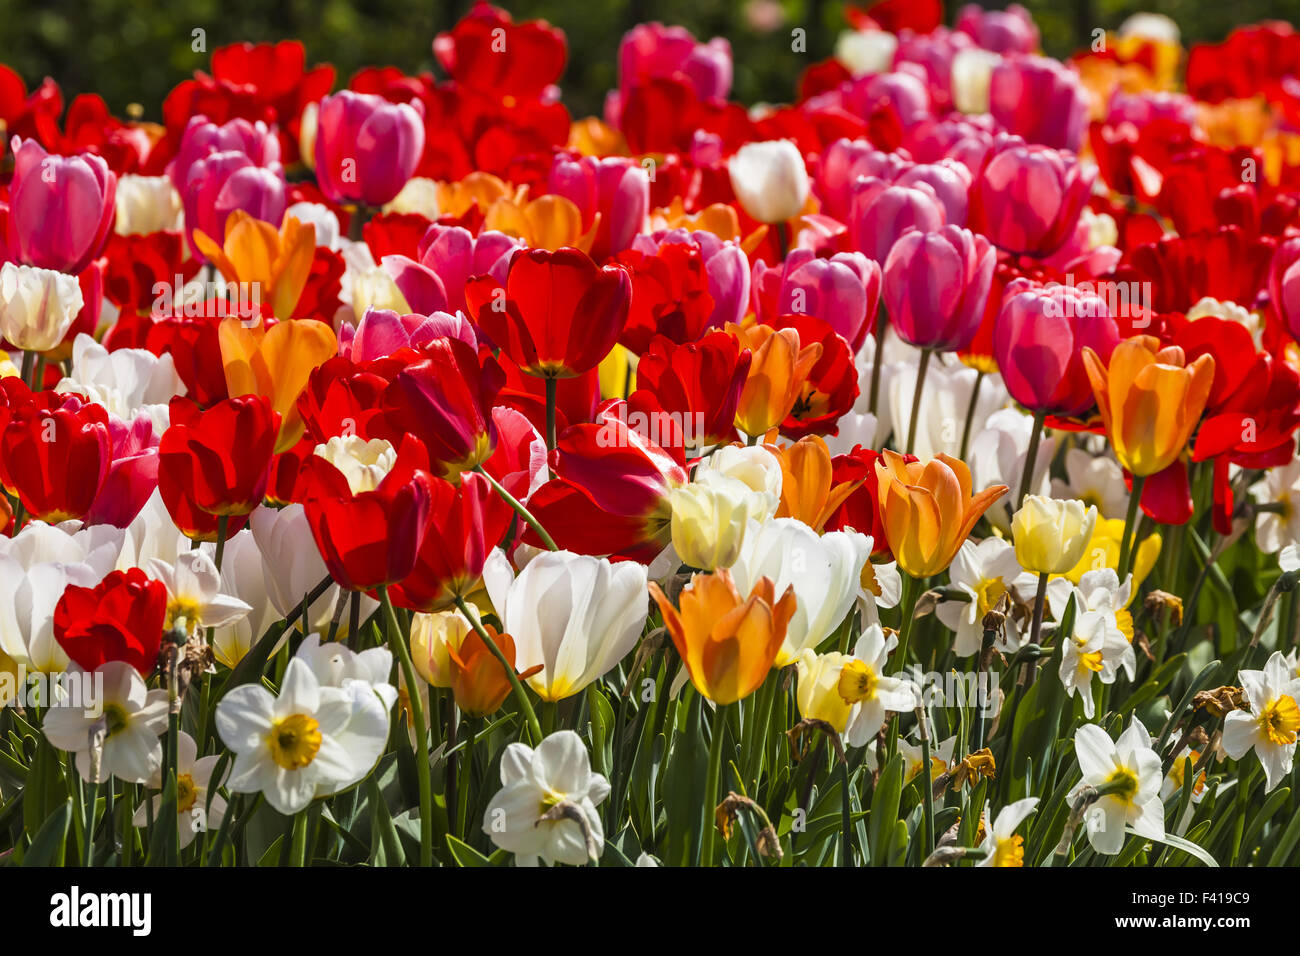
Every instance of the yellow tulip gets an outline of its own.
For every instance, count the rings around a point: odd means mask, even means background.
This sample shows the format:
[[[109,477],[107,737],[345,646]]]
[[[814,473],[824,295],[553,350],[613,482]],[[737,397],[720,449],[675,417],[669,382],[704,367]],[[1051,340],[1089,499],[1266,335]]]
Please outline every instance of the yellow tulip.
[[[1118,572],[1118,562],[1125,521],[1118,518],[1110,519],[1100,518],[1095,524],[1091,537],[1078,562],[1062,575],[1074,584],[1078,584],[1083,574],[1093,570],[1101,570],[1108,567]],[[1154,566],[1162,546],[1161,535],[1152,533],[1146,536],[1137,546],[1132,566],[1133,582],[1131,594],[1136,595],[1142,582]]]
[[[210,260],[228,281],[253,288],[261,302],[269,302],[275,317],[284,320],[290,319],[309,277],[315,252],[315,228],[301,223],[294,216],[287,217],[279,230],[241,210],[236,210],[226,219],[224,244],[219,245],[199,229],[195,231],[194,238],[199,251]]]
[[[770,578],[762,577],[748,596],[741,596],[729,571],[723,569],[713,573],[694,575],[680,597],[680,613],[654,581],[648,587],[662,614],[667,629],[697,691],[718,705],[727,705],[748,696],[763,683],[784,640],[787,626],[797,606],[793,588],[789,586],[779,600],[774,600],[774,585]]]
[[[1009,490],[1006,485],[995,485],[972,496],[970,471],[965,463],[943,454],[928,462],[906,462],[904,456],[886,449],[876,464],[879,506],[887,540],[900,568],[914,578],[924,578],[945,571],[983,513]]]
[[[1214,378],[1215,362],[1211,355],[1202,355],[1188,366],[1183,350],[1177,346],[1162,347],[1154,336],[1139,336],[1119,342],[1113,351],[1107,367],[1090,347],[1083,348],[1084,363],[1110,443],[1120,463],[1135,477],[1143,478],[1158,473],[1174,462],[1183,451],[1204,410]]]
[[[411,621],[410,641],[413,666],[417,673],[433,687],[452,688],[453,678],[450,651],[459,649],[472,629],[470,622],[456,609],[438,612],[414,614]]]
[[[1075,566],[1082,558],[1091,540],[1098,517],[1097,509],[1078,500],[1063,501],[1030,494],[1012,519],[1011,526],[1017,562],[1027,571],[1034,573],[1063,573]]]
[[[218,330],[221,353],[229,395],[257,394],[266,397],[281,416],[281,427],[275,451],[282,452],[293,446],[302,436],[304,428],[297,406],[297,400],[313,370],[337,353],[337,342],[333,329],[321,322],[308,319],[281,321],[269,329],[261,321],[249,328],[237,317],[228,317],[221,322]]]

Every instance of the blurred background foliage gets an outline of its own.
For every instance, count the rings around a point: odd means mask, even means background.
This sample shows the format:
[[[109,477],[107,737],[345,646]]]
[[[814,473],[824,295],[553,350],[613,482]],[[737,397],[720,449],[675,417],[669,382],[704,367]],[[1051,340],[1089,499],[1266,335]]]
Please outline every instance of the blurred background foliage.
[[[362,65],[394,65],[409,73],[435,69],[430,42],[437,31],[448,29],[471,5],[471,0],[276,0],[171,0],[0,0],[0,60],[18,71],[32,89],[47,75],[60,83],[68,99],[81,92],[99,92],[119,116],[131,102],[142,104],[148,118],[159,118],[161,100],[176,82],[209,65],[210,50],[230,42],[300,38],[307,46],[309,63],[334,62],[341,86]],[[830,55],[843,21],[844,0],[501,0],[517,19],[544,18],[566,31],[571,55],[562,84],[565,101],[576,116],[600,112],[605,92],[616,84],[616,53],[620,37],[632,24],[653,19],[686,26],[702,39],[721,34],[732,42],[736,67],[733,97],[745,102],[790,100],[798,74],[807,64]],[[1235,26],[1270,18],[1296,22],[1300,15],[1300,0],[1022,0],[1038,21],[1046,52],[1061,58],[1087,43],[1094,28],[1114,28],[1131,13],[1149,9],[1167,14],[1181,25],[1184,41],[1220,40]],[[806,28],[807,53],[791,52],[791,29]],[[192,50],[192,30],[204,29],[207,53]],[[946,0],[946,22],[951,24],[964,0]]]

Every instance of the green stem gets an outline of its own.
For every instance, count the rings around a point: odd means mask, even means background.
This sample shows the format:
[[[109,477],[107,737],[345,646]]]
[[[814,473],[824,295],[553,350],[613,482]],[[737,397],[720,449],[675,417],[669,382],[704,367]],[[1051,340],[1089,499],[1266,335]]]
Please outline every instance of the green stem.
[[[221,570],[225,546],[228,534],[229,515],[220,515],[218,518],[218,527],[214,563],[217,570]]]
[[[932,354],[930,349],[922,349],[910,414],[907,440],[905,448],[905,452],[909,454],[913,452],[920,405],[928,366]]]
[[[900,623],[899,642],[892,656],[890,670],[892,674],[902,671],[905,666],[913,625],[916,600],[921,592],[922,582],[906,574],[902,574],[902,591],[899,606],[902,615]]]
[[[1018,509],[1029,492],[1032,484],[1033,474],[1044,425],[1046,410],[1040,410],[1035,412],[1033,420],[1032,431],[1018,493],[1016,499],[1016,508]]]
[[[874,351],[869,401],[869,410],[873,415],[877,413],[879,390],[883,360],[883,342],[886,325],[886,312],[882,301],[879,307],[876,323],[874,341]]]
[[[468,840],[467,824],[469,797],[469,780],[473,771],[474,750],[477,738],[477,718],[467,718],[464,723],[468,731],[468,736],[458,777],[457,810],[457,831],[463,839]]]
[[[1146,476],[1134,476],[1130,498],[1127,510],[1119,559],[1118,576],[1121,584],[1131,571],[1132,557],[1137,543],[1133,540],[1136,533],[1137,516],[1143,489],[1146,480]]]
[[[292,826],[291,846],[289,852],[289,866],[302,869],[306,863],[308,819],[308,810],[304,809],[294,815]]]
[[[543,542],[550,551],[560,550],[554,540],[540,523],[523,504],[512,495],[491,475],[481,465],[474,467],[474,471],[486,477],[496,492],[533,530]]]
[[[545,385],[546,425],[546,439],[548,451],[555,450],[557,439],[556,428],[557,395],[558,379],[548,376],[544,379]]]
[[[922,847],[921,859],[925,859],[933,852],[935,844],[934,800],[933,791],[930,732],[927,717],[923,706],[917,709],[917,714],[919,723],[923,770],[919,776],[923,799],[924,834],[925,841]]]
[[[533,707],[513,665],[509,662],[494,640],[483,627],[476,614],[472,613],[461,596],[455,598],[457,609],[469,621],[480,638],[504,668],[516,698],[525,717],[535,746],[541,742],[543,738],[540,725]]]
[[[417,781],[419,794],[421,838],[420,843],[420,866],[427,867],[432,866],[433,821],[431,770],[428,749],[427,726],[406,636],[402,633],[386,587],[381,587],[379,593],[386,620],[389,644],[397,655],[407,689],[415,737],[413,748],[417,759]]]
[[[853,867],[852,819],[851,815],[849,769],[847,759],[843,759],[839,763],[841,790],[841,824],[842,858],[841,867]]]
[[[703,810],[703,826],[699,865],[712,867],[714,838],[717,829],[714,814],[718,802],[719,780],[721,773],[722,741],[725,734],[725,723],[726,705],[715,704],[709,753],[709,761]]]
[[[969,440],[976,408],[981,386],[985,373],[980,369],[972,386],[972,390],[964,425],[958,458],[965,461],[969,445]]]
[[[99,784],[91,780],[87,785],[86,798],[86,819],[83,846],[83,854],[82,865],[90,868],[93,864],[93,853],[96,807]]]

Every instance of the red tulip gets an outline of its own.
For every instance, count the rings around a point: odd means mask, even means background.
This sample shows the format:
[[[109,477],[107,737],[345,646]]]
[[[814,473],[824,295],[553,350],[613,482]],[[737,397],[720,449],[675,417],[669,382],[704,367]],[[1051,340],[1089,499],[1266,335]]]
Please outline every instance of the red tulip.
[[[690,429],[687,444],[699,448],[732,442],[737,435],[734,423],[737,404],[748,375],[752,353],[741,349],[736,338],[722,331],[713,331],[697,342],[677,344],[662,336],[655,336],[636,367],[638,388],[629,399],[629,411],[644,410],[649,407],[642,394],[653,396],[658,407],[672,416],[683,430]]]
[[[161,581],[151,580],[139,567],[111,572],[94,588],[68,585],[55,607],[53,617],[54,636],[68,656],[85,670],[92,671],[111,661],[127,662],[146,678],[156,669],[168,604],[167,590]]]
[[[0,436],[0,479],[11,493],[16,494],[28,515],[52,523],[86,516],[103,487],[112,463],[112,446],[107,413],[102,406],[71,401],[66,406],[48,407],[45,402],[63,397],[48,393],[11,408],[9,420]]]
[[[708,275],[700,249],[693,244],[665,243],[652,255],[632,249],[622,252],[616,260],[630,271],[632,278],[632,298],[628,318],[619,342],[637,354],[644,352],[655,335],[661,334],[678,343],[697,341],[707,327],[714,308],[714,301],[708,290]]]
[[[542,377],[564,378],[577,376],[597,366],[613,347],[627,322],[631,297],[631,282],[626,270],[618,266],[599,267],[584,253],[571,247],[553,251],[534,249],[517,252],[512,260],[504,287],[488,276],[476,277],[467,284],[466,296],[473,318],[496,346],[526,373]]]
[[[546,88],[558,80],[567,59],[567,44],[563,33],[543,20],[514,23],[508,13],[486,3],[479,3],[449,31],[438,34],[433,45],[436,58],[458,84],[498,97],[509,96],[526,100],[540,98]]]
[[[177,397],[170,402],[171,423],[159,444],[159,480],[180,489],[185,498],[203,512],[218,516],[244,516],[261,504],[269,477],[269,470],[280,424],[280,416],[263,396],[249,394],[227,399],[202,412],[189,398]]]

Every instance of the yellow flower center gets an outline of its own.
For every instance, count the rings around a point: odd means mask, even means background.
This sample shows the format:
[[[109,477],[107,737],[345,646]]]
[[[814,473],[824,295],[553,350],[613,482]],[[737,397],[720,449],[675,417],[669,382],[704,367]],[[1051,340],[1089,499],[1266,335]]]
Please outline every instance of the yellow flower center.
[[[177,779],[177,813],[186,813],[192,809],[197,799],[198,792],[191,774],[180,774]]]
[[[841,670],[837,688],[841,698],[850,705],[874,698],[878,681],[878,677],[870,666],[860,660],[854,659],[845,663]]]
[[[1116,621],[1118,628],[1130,644],[1134,641],[1134,633],[1133,620],[1130,611],[1125,608],[1121,608],[1115,612]]]
[[[996,867],[1024,867],[1024,856],[1023,837],[1013,834],[1010,838],[997,840],[994,851],[992,865]]]
[[[112,703],[106,703],[103,708],[103,714],[106,724],[106,738],[110,738],[127,728],[129,722],[126,710],[119,705]]]
[[[982,580],[976,589],[978,613],[980,620],[995,606],[1007,589],[1001,578]]]
[[[1199,760],[1202,754],[1198,751],[1192,750],[1175,760],[1170,770],[1169,776],[1175,787],[1179,790],[1183,788],[1185,777],[1185,761],[1190,758],[1193,768]],[[1205,772],[1203,769],[1197,776],[1193,783],[1193,793],[1199,794],[1205,789]]]
[[[878,598],[882,596],[882,589],[877,578],[872,562],[868,560],[864,563],[862,571],[860,575],[860,583],[863,589],[869,592]]]
[[[200,610],[198,603],[190,599],[182,597],[175,597],[169,603],[167,609],[165,629],[170,630],[175,627],[177,620],[185,619],[187,632],[192,634],[199,620]]]
[[[1137,793],[1139,784],[1137,776],[1132,771],[1125,767],[1117,767],[1106,781],[1106,785],[1115,785],[1113,796],[1125,803],[1132,803]]]
[[[1290,695],[1282,695],[1270,703],[1264,710],[1260,717],[1260,723],[1270,743],[1280,746],[1294,744],[1297,740],[1297,733],[1300,729],[1300,708]]]
[[[318,723],[315,719],[304,714],[293,714],[274,723],[268,738],[272,757],[277,765],[287,770],[296,770],[304,768],[312,762],[320,748],[322,740]]]
[[[1080,671],[1087,670],[1093,672],[1100,672],[1103,667],[1101,651],[1096,651],[1089,653],[1083,653],[1079,655],[1079,667]]]

